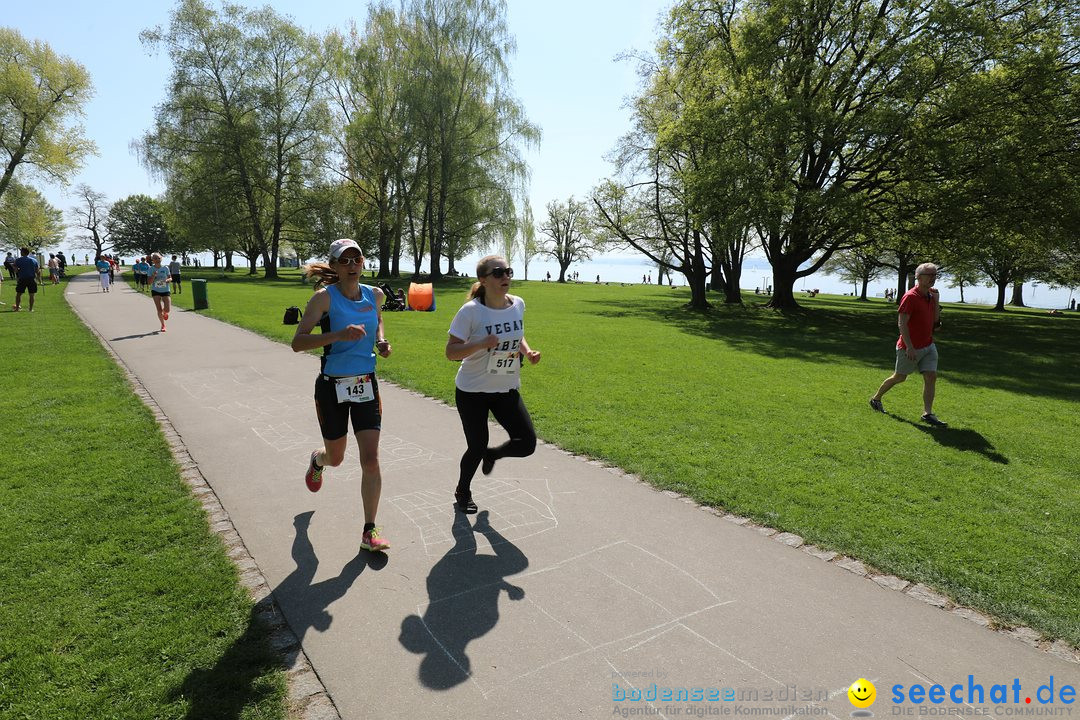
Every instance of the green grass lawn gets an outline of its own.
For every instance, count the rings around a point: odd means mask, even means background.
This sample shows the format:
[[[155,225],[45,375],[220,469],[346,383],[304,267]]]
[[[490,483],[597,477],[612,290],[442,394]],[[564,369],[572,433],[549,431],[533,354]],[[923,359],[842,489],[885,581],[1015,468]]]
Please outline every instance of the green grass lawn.
[[[920,424],[922,379],[914,376],[884,397],[889,416],[872,412],[866,400],[891,371],[897,332],[894,306],[833,296],[802,300],[806,312],[782,314],[759,307],[763,299],[748,295],[746,307],[719,306],[704,315],[683,310],[688,292],[653,286],[565,285],[517,281],[514,291],[527,300],[527,338],[544,355],[540,365],[523,369],[523,392],[540,436],[569,450],[600,458],[668,488],[858,558],[880,570],[929,585],[1008,624],[1025,624],[1080,646],[1080,427],[1078,365],[1080,315],[1052,318],[1037,310],[999,313],[972,306],[946,305],[938,338],[941,359],[936,411],[951,427],[937,431]],[[447,329],[469,283],[451,280],[437,287],[437,313],[389,313],[384,318],[395,355],[379,364],[380,375],[452,404],[455,366],[442,355]],[[286,342],[295,328],[280,324],[286,305],[304,306],[311,292],[292,270],[277,282],[203,269],[208,282],[211,315]],[[177,304],[191,307],[187,281]]]
[[[0,541],[0,717],[34,719],[285,718],[285,677],[268,645],[263,627],[250,621],[252,605],[218,537],[210,533],[203,510],[186,489],[152,414],[134,395],[120,371],[62,299],[63,286],[46,286],[37,296],[35,312],[12,313],[14,282],[0,299],[0,375],[4,380],[0,403],[0,509],[4,529]]]

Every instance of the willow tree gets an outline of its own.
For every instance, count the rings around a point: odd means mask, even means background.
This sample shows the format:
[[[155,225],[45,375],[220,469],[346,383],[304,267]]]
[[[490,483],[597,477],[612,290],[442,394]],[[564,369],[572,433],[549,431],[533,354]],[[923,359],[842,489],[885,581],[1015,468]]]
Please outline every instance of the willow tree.
[[[540,129],[529,122],[520,103],[512,93],[508,63],[516,45],[506,23],[506,3],[502,0],[413,0],[405,4],[403,14],[415,55],[417,75],[410,87],[410,121],[423,151],[414,208],[425,228],[431,277],[441,277],[440,258],[448,258],[448,272],[454,271],[454,262],[472,249],[490,224],[505,225],[514,221],[502,214],[513,209],[512,196],[524,196],[527,168],[522,153],[523,148],[539,141]]]
[[[169,26],[142,32],[142,39],[149,48],[167,50],[174,66],[164,102],[156,109],[155,126],[140,143],[145,161],[170,183],[191,184],[178,175],[191,165],[192,156],[202,156],[204,166],[222,168],[234,194],[242,198],[252,251],[262,256],[268,277],[275,277],[282,229],[290,222],[290,214],[302,212],[302,195],[323,164],[329,118],[321,88],[325,80],[324,57],[317,39],[269,9],[251,10],[229,4],[216,11],[200,0],[183,0],[173,12]]]

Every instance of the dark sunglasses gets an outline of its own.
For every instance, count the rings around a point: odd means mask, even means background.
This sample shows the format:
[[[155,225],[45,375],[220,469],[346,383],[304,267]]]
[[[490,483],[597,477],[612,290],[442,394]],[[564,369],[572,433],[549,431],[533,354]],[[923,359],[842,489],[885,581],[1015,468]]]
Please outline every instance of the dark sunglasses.
[[[343,265],[361,265],[363,262],[363,257],[353,257],[351,258],[338,258],[336,263]]]
[[[504,276],[511,278],[514,276],[514,272],[512,268],[507,267],[507,268],[498,267],[491,270],[488,274],[480,277],[485,277],[489,275],[498,279],[500,279]]]

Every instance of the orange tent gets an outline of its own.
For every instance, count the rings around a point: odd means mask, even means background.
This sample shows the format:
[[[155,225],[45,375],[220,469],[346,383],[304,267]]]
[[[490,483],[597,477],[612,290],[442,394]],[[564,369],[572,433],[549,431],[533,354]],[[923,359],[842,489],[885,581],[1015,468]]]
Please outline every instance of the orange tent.
[[[416,311],[434,311],[436,307],[432,283],[410,283],[407,299],[409,309]]]

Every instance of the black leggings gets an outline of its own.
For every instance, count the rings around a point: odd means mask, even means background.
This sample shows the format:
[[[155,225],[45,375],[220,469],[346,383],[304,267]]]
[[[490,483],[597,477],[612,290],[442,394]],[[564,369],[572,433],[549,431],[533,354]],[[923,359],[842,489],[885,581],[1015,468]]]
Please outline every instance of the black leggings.
[[[501,393],[466,392],[456,388],[456,403],[468,446],[460,461],[460,475],[457,490],[461,492],[469,491],[472,478],[485,456],[493,460],[509,457],[527,457],[535,451],[536,437],[531,418],[517,389]],[[509,441],[495,448],[488,448],[489,433],[488,422],[489,411],[510,436]]]

